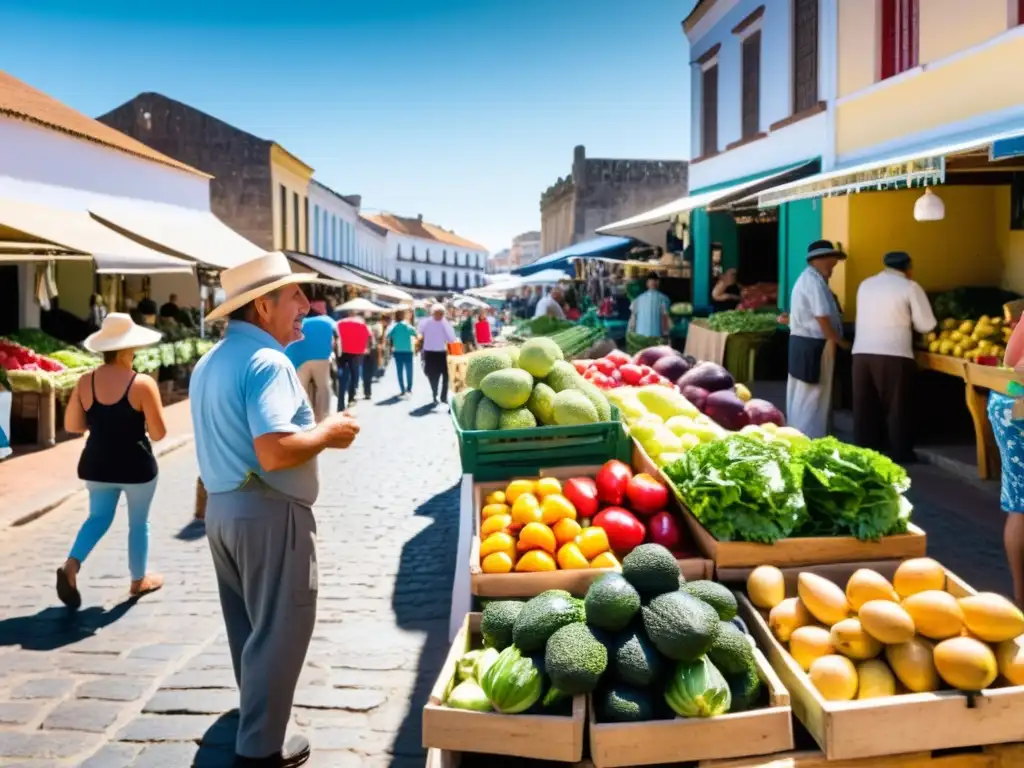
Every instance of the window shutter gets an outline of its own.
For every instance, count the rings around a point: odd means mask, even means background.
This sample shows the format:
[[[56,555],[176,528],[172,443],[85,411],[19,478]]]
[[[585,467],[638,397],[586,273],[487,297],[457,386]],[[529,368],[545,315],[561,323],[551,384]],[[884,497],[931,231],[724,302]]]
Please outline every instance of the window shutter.
[[[759,29],[743,40],[742,47],[742,137],[747,138],[757,135],[760,129],[760,118],[759,109],[760,87],[761,33]]]
[[[797,114],[813,108],[818,102],[818,0],[793,0],[794,23],[793,46],[793,113]]]
[[[718,90],[718,68],[716,64],[703,72],[702,97],[702,156],[709,156],[715,154],[718,149],[717,124]]]

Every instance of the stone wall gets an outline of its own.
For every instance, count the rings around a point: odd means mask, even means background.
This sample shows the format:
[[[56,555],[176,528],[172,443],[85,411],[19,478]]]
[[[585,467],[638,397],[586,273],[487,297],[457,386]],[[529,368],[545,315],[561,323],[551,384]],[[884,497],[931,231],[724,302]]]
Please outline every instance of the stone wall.
[[[237,232],[266,250],[273,250],[273,209],[270,158],[270,142],[243,131],[187,105],[155,93],[143,93],[97,119],[163,153],[213,176],[210,186],[211,211]]]

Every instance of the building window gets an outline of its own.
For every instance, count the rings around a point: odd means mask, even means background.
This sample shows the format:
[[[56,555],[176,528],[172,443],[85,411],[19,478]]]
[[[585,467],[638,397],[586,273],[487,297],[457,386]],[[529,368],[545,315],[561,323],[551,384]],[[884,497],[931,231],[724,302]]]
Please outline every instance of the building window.
[[[448,253],[446,249],[444,249],[443,252],[442,259],[442,263],[447,265],[448,261]],[[1024,0],[1021,1],[1024,2]]]
[[[396,268],[395,275],[395,280],[397,283],[401,283],[401,269]]]
[[[402,250],[400,242],[396,247],[396,258],[398,259],[402,259]]]
[[[281,236],[280,243],[281,250],[287,250],[287,190],[284,185],[279,185],[280,228]]]
[[[293,234],[294,248],[297,252],[301,250],[300,243],[300,203],[298,192],[293,193]]]
[[[760,86],[761,32],[757,30],[749,35],[743,40],[741,49],[742,69],[742,138],[750,138],[756,136],[760,130],[760,113],[759,108]]]
[[[410,278],[410,284],[412,285],[416,285],[417,281],[416,270],[412,268]]]
[[[816,106],[818,102],[818,16],[819,0],[793,0],[793,114],[799,114]]]
[[[880,79],[884,80],[916,67],[918,63],[918,0],[881,0],[881,46]]]
[[[717,63],[702,71],[701,94],[701,156],[706,157],[716,154],[718,150],[718,137],[717,133],[718,121],[718,68]]]
[[[425,270],[425,283],[427,287],[431,287],[431,274],[429,270]]]
[[[1016,0],[1015,5],[1016,18],[1012,19],[1011,25],[1019,25],[1024,24],[1024,0]]]
[[[447,273],[442,271],[441,276],[441,287],[443,288],[447,288]]]
[[[318,205],[314,205],[314,245],[312,250],[313,254],[318,256],[321,254],[320,245],[320,211]]]
[[[414,262],[416,259],[416,248],[414,244],[412,247],[411,245],[411,258]]]
[[[332,260],[336,261],[340,260],[341,245],[340,240],[340,231],[339,222],[336,216],[332,214]]]
[[[309,220],[309,200],[308,196],[303,196],[303,233],[305,244],[305,251],[310,252],[309,227],[310,227]]]

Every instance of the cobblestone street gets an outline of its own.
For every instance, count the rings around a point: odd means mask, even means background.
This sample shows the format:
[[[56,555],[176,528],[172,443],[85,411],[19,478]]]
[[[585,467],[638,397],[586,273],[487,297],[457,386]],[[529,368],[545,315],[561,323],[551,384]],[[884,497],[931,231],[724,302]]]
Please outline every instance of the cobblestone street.
[[[151,518],[151,567],[167,578],[163,591],[129,602],[124,509],[81,573],[83,608],[72,617],[57,603],[52,580],[85,514],[86,497],[80,494],[29,525],[0,532],[0,766],[82,766],[89,768],[216,766],[231,765],[237,698],[203,526],[191,523],[196,473],[195,455],[190,445],[165,456]],[[447,651],[448,616],[456,539],[459,465],[446,411],[429,412],[417,406],[429,398],[421,379],[415,399],[399,401],[391,372],[377,385],[373,403],[361,402],[354,408],[364,427],[353,449],[322,456],[320,503],[317,508],[320,572],[318,622],[294,706],[293,727],[309,736],[313,746],[312,766],[423,766],[419,713]]]

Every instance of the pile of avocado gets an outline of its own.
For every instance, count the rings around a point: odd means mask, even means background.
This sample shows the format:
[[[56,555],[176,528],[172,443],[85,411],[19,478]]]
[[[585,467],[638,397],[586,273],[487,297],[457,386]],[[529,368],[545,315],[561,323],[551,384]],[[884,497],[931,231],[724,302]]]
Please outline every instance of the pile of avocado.
[[[665,700],[669,686],[679,687],[681,670],[699,660],[710,662],[726,680],[732,698],[727,711],[740,712],[758,704],[762,688],[754,658],[753,645],[741,620],[736,617],[737,603],[733,593],[721,584],[705,580],[685,582],[672,553],[658,544],[641,544],[622,560],[622,573],[605,574],[595,580],[582,601],[561,590],[549,590],[528,601],[494,600],[484,607],[481,628],[485,644],[500,650],[514,644],[524,654],[535,654],[541,662],[549,686],[534,712],[572,696],[593,693],[598,722],[628,722],[674,718],[676,714]]]

